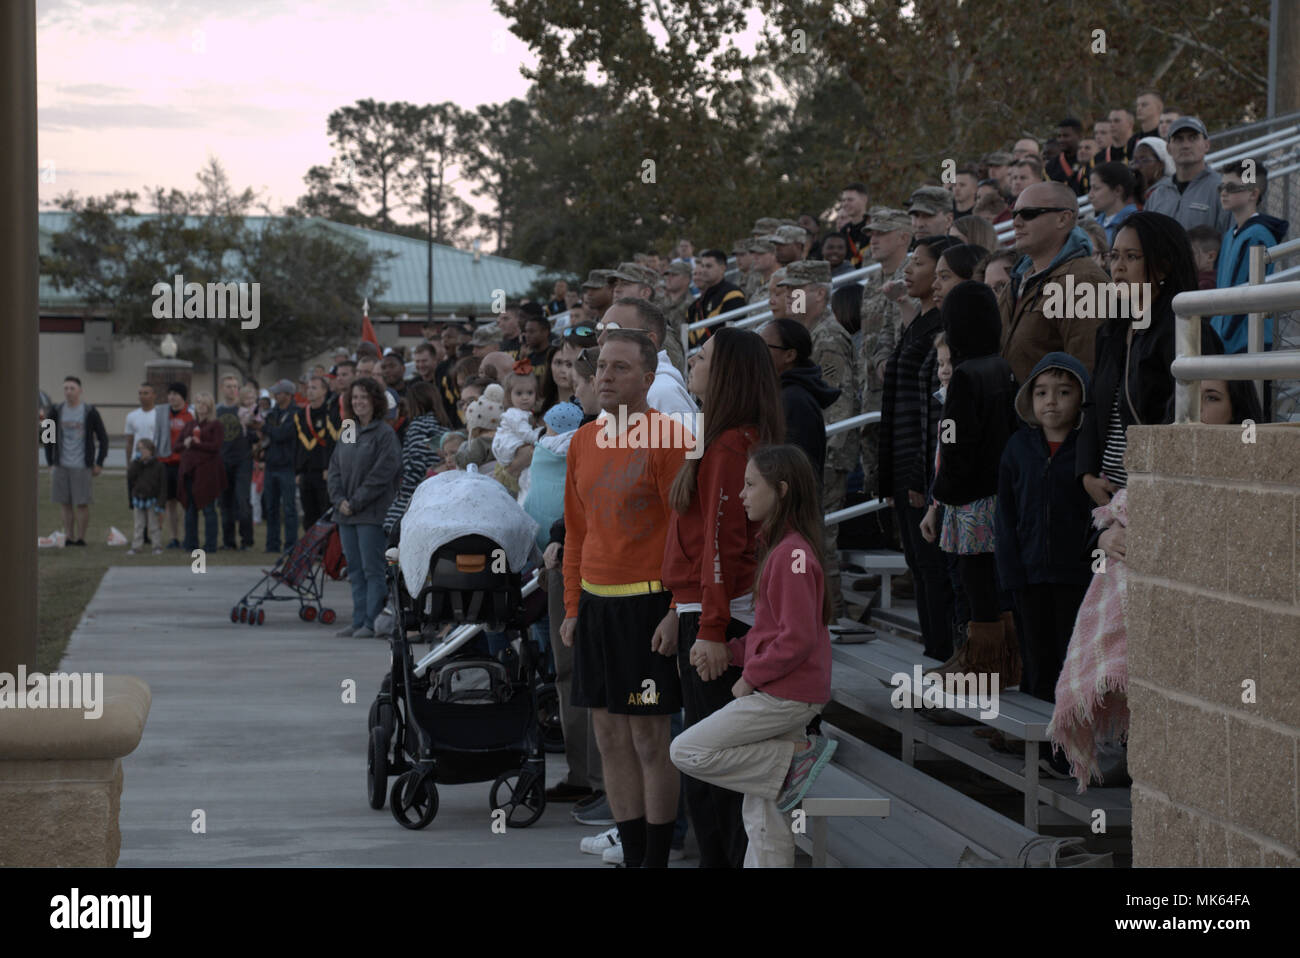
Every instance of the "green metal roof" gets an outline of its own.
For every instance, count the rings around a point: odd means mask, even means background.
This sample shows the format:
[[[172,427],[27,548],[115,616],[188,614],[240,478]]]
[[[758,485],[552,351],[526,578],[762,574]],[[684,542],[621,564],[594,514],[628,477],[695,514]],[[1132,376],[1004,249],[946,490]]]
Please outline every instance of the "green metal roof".
[[[439,244],[433,244],[434,313],[489,314],[495,290],[503,290],[507,298],[523,295],[545,269],[503,257],[474,253]],[[428,241],[312,218],[304,220],[305,227],[326,230],[338,241],[361,244],[373,251],[397,254],[379,264],[376,274],[388,285],[381,297],[371,300],[371,315],[408,313],[414,318],[423,317],[427,308]],[[47,311],[75,310],[85,304],[74,290],[57,290],[45,275],[40,276],[39,307]],[[52,236],[67,229],[73,214],[63,211],[39,212],[39,243],[42,254],[49,253]],[[251,216],[244,220],[250,229],[261,230],[273,217]],[[148,216],[123,217],[129,225]]]

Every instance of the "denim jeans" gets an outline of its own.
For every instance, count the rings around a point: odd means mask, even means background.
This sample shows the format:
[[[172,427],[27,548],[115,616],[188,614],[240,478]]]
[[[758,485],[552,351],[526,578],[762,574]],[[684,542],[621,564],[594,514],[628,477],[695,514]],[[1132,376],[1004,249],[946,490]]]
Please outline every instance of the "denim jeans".
[[[184,526],[185,526],[185,536],[184,549],[191,551],[198,548],[198,520],[199,510],[193,501],[193,473],[185,477],[186,503]],[[209,502],[202,510],[205,520],[205,538],[203,548],[210,553],[219,549],[217,508],[215,502]]]
[[[387,595],[384,554],[387,540],[380,524],[339,524],[338,528],[347,566],[353,601],[352,628],[373,628],[374,620],[384,608]]]
[[[267,551],[281,552],[281,535],[280,520],[283,515],[284,535],[284,549],[292,548],[298,537],[298,521],[295,497],[296,493],[295,472],[290,468],[272,470],[268,469],[265,474],[265,488],[267,536]]]
[[[236,462],[225,463],[227,486],[220,496],[221,519],[223,539],[226,546],[242,545],[251,548],[254,543],[250,488],[253,463],[250,457]],[[238,525],[239,543],[236,542],[236,521]]]

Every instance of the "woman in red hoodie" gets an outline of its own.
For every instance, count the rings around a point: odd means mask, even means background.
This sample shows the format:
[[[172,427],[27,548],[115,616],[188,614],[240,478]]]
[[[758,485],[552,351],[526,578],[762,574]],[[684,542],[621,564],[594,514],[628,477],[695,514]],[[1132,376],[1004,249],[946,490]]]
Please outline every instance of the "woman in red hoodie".
[[[744,634],[753,622],[751,594],[758,523],[747,519],[740,501],[748,454],[755,445],[782,442],[784,426],[779,382],[763,339],[752,331],[724,328],[708,339],[691,364],[689,388],[702,402],[700,444],[681,467],[669,494],[672,506],[662,574],[664,586],[673,593],[674,608],[665,619],[664,629],[677,632],[677,651],[687,729],[727,704],[740,671],[729,664],[728,640]],[[701,852],[701,867],[740,867],[746,854],[740,794],[689,777],[684,782],[685,798]]]
[[[673,739],[670,755],[674,763],[684,774],[743,794],[743,820],[748,839],[745,867],[792,867],[795,841],[786,816],[801,800],[834,751],[836,743],[821,736],[808,737],[804,730],[830,699],[831,651],[828,628],[832,607],[829,587],[823,572],[822,521],[818,485],[808,458],[798,446],[763,446],[752,453],[745,472],[742,499],[748,518],[761,524],[762,551],[753,588],[755,603],[754,624],[746,634],[728,643],[733,660],[744,670],[732,687],[733,701]]]

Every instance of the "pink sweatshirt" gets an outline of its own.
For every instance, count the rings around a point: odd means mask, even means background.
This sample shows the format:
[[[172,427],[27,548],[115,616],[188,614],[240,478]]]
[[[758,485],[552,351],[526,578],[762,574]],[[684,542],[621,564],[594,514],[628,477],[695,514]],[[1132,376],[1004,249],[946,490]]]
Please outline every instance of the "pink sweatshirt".
[[[822,622],[823,572],[809,543],[795,531],[789,531],[769,553],[759,585],[754,624],[745,636],[729,641],[733,662],[743,668],[743,676],[751,686],[778,698],[816,704],[829,703],[831,692],[831,651],[829,631]]]

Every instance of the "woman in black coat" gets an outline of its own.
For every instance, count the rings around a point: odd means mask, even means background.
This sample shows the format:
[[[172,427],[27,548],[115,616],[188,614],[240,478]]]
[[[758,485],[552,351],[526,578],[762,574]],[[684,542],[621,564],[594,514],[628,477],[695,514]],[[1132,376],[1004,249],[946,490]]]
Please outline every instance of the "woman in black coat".
[[[812,343],[808,328],[792,319],[777,319],[765,325],[759,333],[767,345],[781,383],[781,398],[785,421],[786,442],[800,447],[809,457],[820,486],[826,454],[826,436],[823,410],[831,405],[840,395],[840,390],[822,381],[820,367],[811,362]]]

